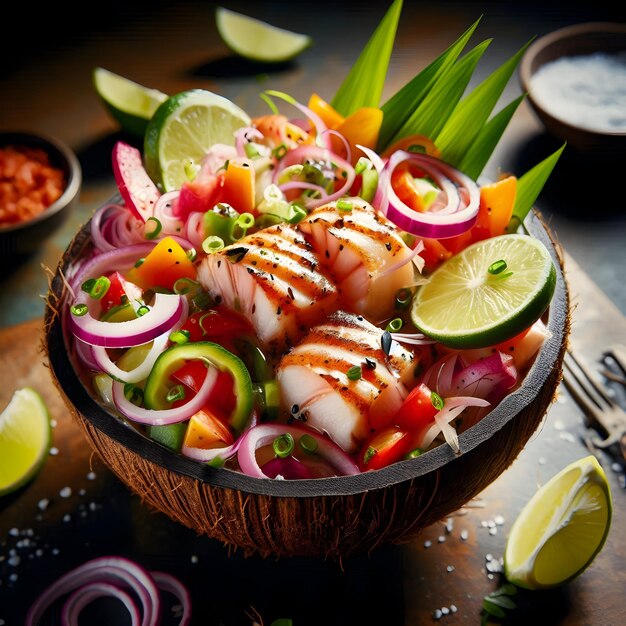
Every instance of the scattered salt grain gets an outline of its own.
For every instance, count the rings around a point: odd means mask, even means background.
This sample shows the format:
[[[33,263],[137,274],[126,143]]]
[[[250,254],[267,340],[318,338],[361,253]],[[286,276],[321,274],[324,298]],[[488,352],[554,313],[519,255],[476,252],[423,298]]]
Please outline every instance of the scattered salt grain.
[[[9,566],[15,567],[19,565],[21,561],[21,557],[17,555],[10,557],[7,562]]]
[[[449,518],[447,518],[445,525],[445,529],[448,534],[452,532],[454,526],[453,524],[453,520],[450,516]]]
[[[68,513],[64,515],[62,519],[64,520],[62,521],[66,523],[71,521],[71,515]]]
[[[16,582],[18,579],[18,574],[16,573],[12,573],[11,575],[10,573],[9,580],[11,582]]]
[[[51,419],[50,422],[52,428],[55,428],[57,425],[57,421],[55,419]]]
[[[438,543],[444,543],[445,541],[445,536],[441,535],[438,538]]]
[[[195,555],[192,555],[191,560],[192,563],[198,563],[199,558]]]
[[[442,606],[441,611],[443,615],[448,615],[450,613],[450,609],[447,607],[443,607]]]
[[[499,526],[502,526],[504,523],[504,517],[501,515],[496,515],[494,518],[495,524]]]
[[[492,536],[496,535],[498,531],[497,527],[494,526],[489,528],[489,535],[493,535]]]
[[[426,548],[430,548],[432,545],[432,541],[428,540],[427,539],[424,543],[424,547]]]
[[[49,504],[50,504],[50,500],[48,498],[44,498],[39,501],[37,506],[41,511],[45,511]]]
[[[460,534],[461,539],[464,541],[468,539],[469,535],[469,533],[467,529],[463,529]]]
[[[52,554],[56,556],[57,555],[61,552],[60,551],[58,548],[53,548],[52,550]]]
[[[440,620],[442,616],[443,615],[441,610],[440,609],[436,609],[433,614],[433,618],[436,620]]]
[[[79,495],[82,496],[86,495],[86,490],[83,488],[82,487],[79,491]]]
[[[562,440],[572,443],[576,440],[573,434],[568,432],[561,432],[560,431],[559,436]]]
[[[59,454],[59,449],[56,447],[52,447],[49,449],[49,453],[51,456],[55,456]]]
[[[446,571],[449,573],[453,572],[455,569],[456,568],[452,565],[448,565],[446,568]]]
[[[599,52],[587,55],[566,56],[543,65],[531,79],[530,87],[534,100],[553,116],[579,127],[602,132],[626,132],[626,51],[615,54],[610,54]]]
[[[64,498],[68,498],[72,495],[72,491],[71,487],[67,486],[60,490],[59,495]]]
[[[92,471],[87,474],[87,479],[91,481],[91,480],[95,480],[96,476],[95,472]]]
[[[456,613],[458,609],[457,608],[453,603],[449,608],[450,608],[451,613]]]
[[[9,530],[9,535],[16,537],[19,536],[19,529],[18,529],[14,527]]]

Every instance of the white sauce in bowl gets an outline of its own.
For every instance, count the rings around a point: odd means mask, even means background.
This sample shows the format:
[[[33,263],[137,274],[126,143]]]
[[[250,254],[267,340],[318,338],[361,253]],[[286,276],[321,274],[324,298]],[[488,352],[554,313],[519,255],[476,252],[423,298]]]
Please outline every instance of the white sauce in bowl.
[[[594,131],[616,133],[626,133],[626,50],[617,54],[597,53],[579,56],[567,56],[548,63],[539,68],[531,79],[529,88],[536,103],[553,116],[571,125]]]

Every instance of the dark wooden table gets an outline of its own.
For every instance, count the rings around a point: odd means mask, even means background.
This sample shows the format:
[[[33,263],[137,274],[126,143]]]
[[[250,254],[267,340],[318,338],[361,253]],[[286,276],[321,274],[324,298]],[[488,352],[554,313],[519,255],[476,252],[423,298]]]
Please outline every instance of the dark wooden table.
[[[303,3],[295,9],[271,3],[228,3],[231,8],[316,37],[314,46],[293,63],[275,68],[256,68],[230,56],[215,32],[212,4],[194,3],[172,6],[157,2],[150,6],[130,7],[117,3],[103,21],[82,19],[82,28],[60,40],[45,39],[1,72],[2,128],[39,130],[59,136],[75,149],[83,165],[84,181],[79,208],[35,256],[16,266],[4,265],[0,293],[0,405],[5,406],[15,389],[29,384],[42,392],[54,417],[53,451],[40,475],[24,489],[0,500],[0,626],[21,625],[28,606],[42,589],[71,568],[99,555],[124,555],[149,568],[166,570],[180,578],[191,590],[195,625],[249,626],[256,610],[267,624],[279,617],[292,617],[295,626],[370,624],[409,626],[434,623],[479,625],[482,599],[499,585],[497,570],[511,524],[536,489],[569,462],[591,453],[585,446],[583,416],[563,389],[540,428],[512,466],[466,508],[432,526],[411,545],[387,547],[337,563],[314,559],[262,559],[228,551],[221,544],[196,534],[144,506],[90,451],[52,384],[38,345],[47,267],[53,268],[76,229],[115,191],[109,153],[119,133],[99,102],[91,84],[92,68],[101,66],[168,93],[199,86],[224,94],[252,113],[264,110],[258,94],[264,87],[283,90],[305,101],[312,89],[331,98],[388,4]],[[589,195],[576,193],[581,174],[605,188],[614,186],[609,177],[613,164],[564,158],[537,204],[566,250],[566,270],[574,304],[571,343],[593,364],[613,342],[626,343],[626,296],[621,283],[626,263],[626,214],[622,201],[589,210]],[[528,3],[513,9],[501,3],[446,2],[427,4],[405,2],[385,95],[389,95],[431,60],[482,14],[477,40],[494,37],[476,78],[484,77],[531,38],[570,23],[622,18],[599,2],[588,8]],[[598,458],[609,476],[615,508],[612,529],[604,549],[580,578],[556,591],[521,593],[507,623],[617,626],[626,622],[626,554],[624,468],[603,453]],[[500,168],[520,174],[557,147],[559,142],[545,135],[531,111],[523,104],[484,173],[493,177]],[[520,92],[514,78],[504,96],[507,102]],[[121,623],[101,615],[86,623]]]

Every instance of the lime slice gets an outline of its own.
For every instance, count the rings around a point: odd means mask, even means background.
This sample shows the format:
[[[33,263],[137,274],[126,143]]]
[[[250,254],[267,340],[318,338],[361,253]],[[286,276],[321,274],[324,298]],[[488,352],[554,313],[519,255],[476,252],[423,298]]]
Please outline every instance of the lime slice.
[[[124,131],[143,138],[148,122],[160,104],[167,99],[167,95],[155,89],[148,88],[103,68],[97,67],[92,74],[95,88],[110,114],[121,126]]]
[[[590,455],[568,465],[541,487],[524,507],[512,526],[505,548],[504,565],[505,576],[512,583],[528,589],[544,589],[557,586],[569,581],[583,572],[590,564],[602,548],[608,535],[612,516],[612,502],[609,484],[602,468],[594,456]]]
[[[51,428],[49,412],[41,395],[32,388],[26,387],[15,391],[11,400],[0,416],[0,496],[14,491],[32,479],[39,470],[47,457],[51,441]]]
[[[183,183],[189,179],[186,173],[192,165],[199,165],[202,159],[213,145],[217,143],[235,145],[235,134],[237,130],[251,123],[250,117],[239,107],[227,98],[206,90],[193,89],[173,95],[160,105],[148,124],[144,142],[144,157],[146,170],[152,179],[166,191],[180,189]]]
[[[556,270],[549,252],[542,242],[528,235],[520,234],[507,234],[474,243],[446,261],[433,272],[428,282],[417,291],[411,310],[412,321],[424,334],[452,348],[479,348],[493,345],[509,339],[532,325],[546,310],[554,293],[556,282]]]
[[[276,27],[260,20],[218,6],[216,10],[216,24],[218,32],[228,47],[236,54],[253,61],[269,63],[283,62],[292,59],[312,44],[312,38],[307,35],[297,33]]]

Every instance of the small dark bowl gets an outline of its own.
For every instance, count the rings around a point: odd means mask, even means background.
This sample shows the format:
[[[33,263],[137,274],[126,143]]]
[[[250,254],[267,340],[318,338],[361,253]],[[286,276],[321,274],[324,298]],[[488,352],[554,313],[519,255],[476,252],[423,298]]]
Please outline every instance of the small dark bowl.
[[[596,131],[581,127],[547,110],[535,96],[532,86],[532,78],[541,67],[562,57],[573,57],[598,53],[614,54],[626,51],[626,23],[608,22],[591,22],[564,27],[543,36],[531,44],[522,57],[519,68],[519,78],[522,90],[527,93],[529,102],[537,116],[551,135],[568,143],[568,150],[572,149],[578,153],[600,155],[619,155],[626,152],[626,132]]]
[[[0,133],[0,147],[19,146],[43,149],[48,156],[51,165],[64,171],[65,188],[61,196],[55,202],[34,218],[23,222],[12,224],[0,224],[0,257],[21,257],[34,253],[49,236],[62,224],[77,203],[82,182],[82,171],[77,156],[69,147],[57,138],[40,133],[7,131]]]

